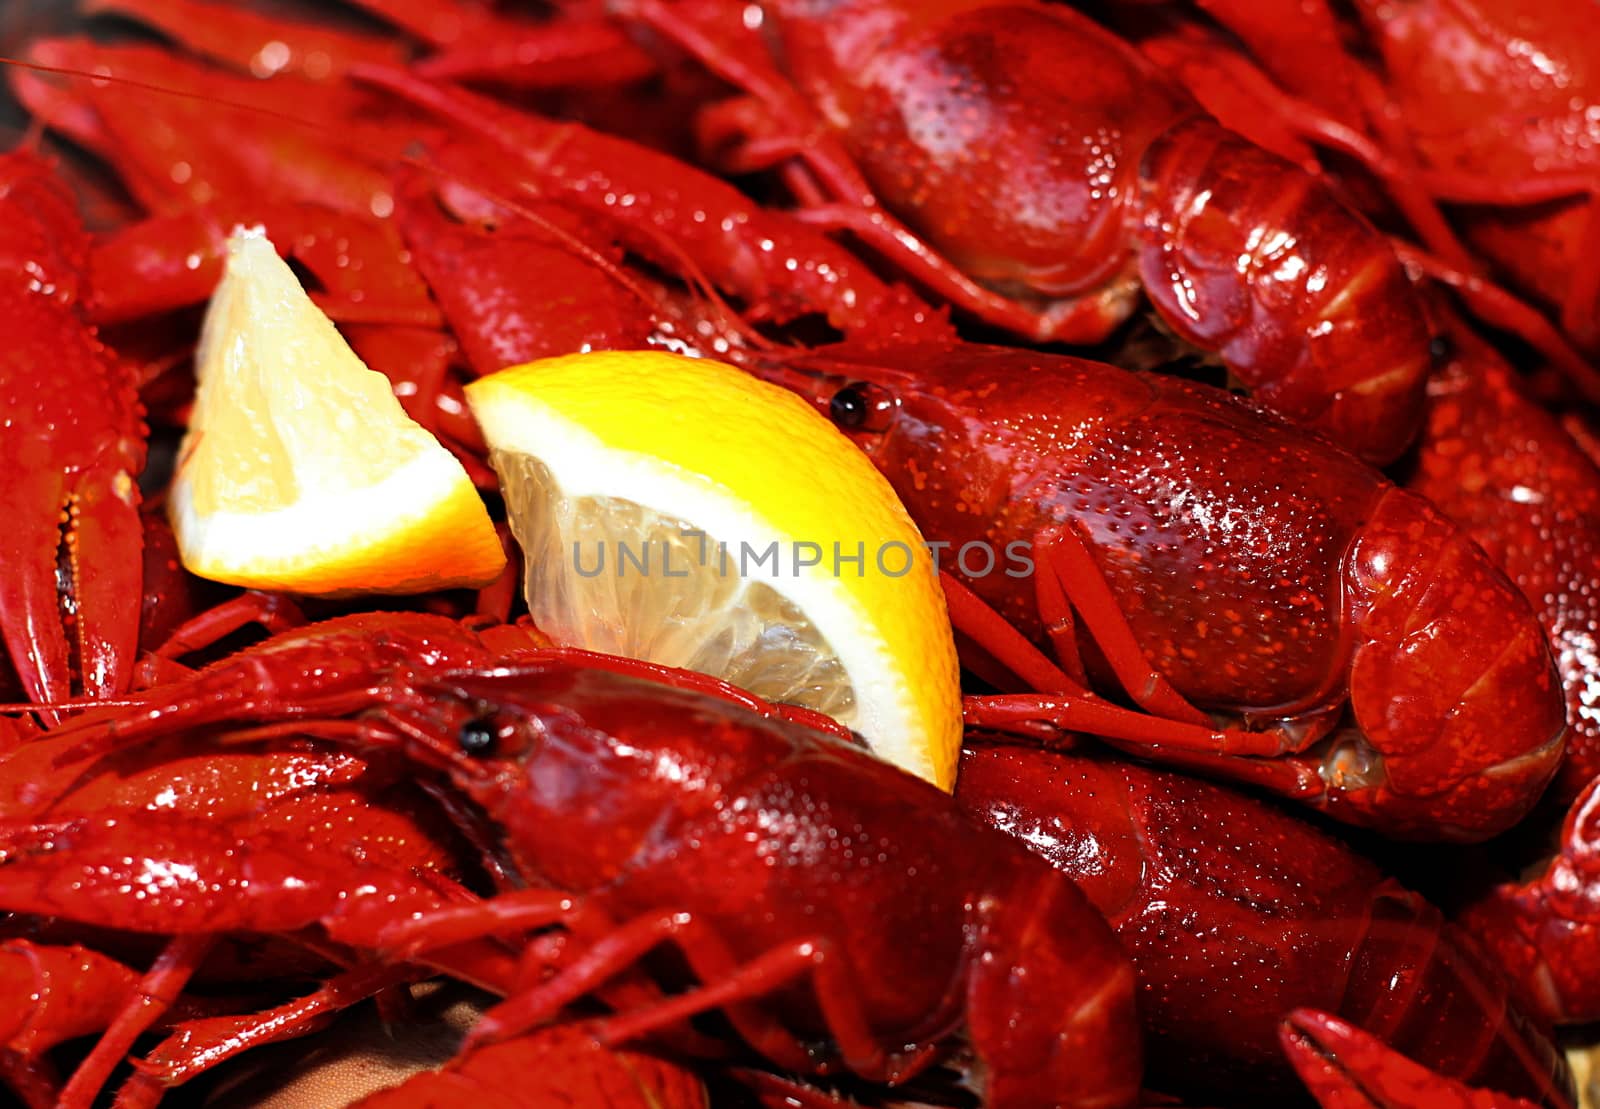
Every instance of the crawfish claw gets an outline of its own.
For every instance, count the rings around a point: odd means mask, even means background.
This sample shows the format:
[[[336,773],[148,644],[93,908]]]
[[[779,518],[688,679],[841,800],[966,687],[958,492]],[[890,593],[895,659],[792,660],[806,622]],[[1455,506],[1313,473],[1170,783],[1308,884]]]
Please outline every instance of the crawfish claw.
[[[135,480],[145,461],[142,416],[131,372],[101,342],[82,316],[88,240],[66,189],[47,163],[27,153],[11,152],[0,164],[0,316],[7,321],[9,339],[0,355],[0,410],[7,415],[0,433],[0,467],[12,478],[0,495],[0,563],[9,569],[0,588],[0,629],[26,695],[37,701],[71,697],[74,669],[80,675],[83,692],[96,697],[123,691],[130,680],[137,642],[142,590],[142,533]],[[70,578],[65,592],[58,587],[63,567]]]
[[[1466,1085],[1444,1077],[1396,1053],[1377,1038],[1325,1012],[1297,1008],[1280,1025],[1280,1041],[1296,1071],[1323,1109],[1538,1109],[1533,1103],[1513,1096]]]

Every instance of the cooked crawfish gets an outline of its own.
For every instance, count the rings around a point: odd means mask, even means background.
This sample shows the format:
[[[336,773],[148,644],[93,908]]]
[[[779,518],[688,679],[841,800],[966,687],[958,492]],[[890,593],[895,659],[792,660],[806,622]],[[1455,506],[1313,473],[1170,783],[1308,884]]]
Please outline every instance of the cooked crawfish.
[[[1385,239],[1316,177],[1222,128],[1179,86],[1118,37],[1064,5],[967,0],[930,6],[880,0],[758,4],[784,76],[761,69],[761,41],[729,12],[711,24],[691,6],[636,0],[625,6],[752,94],[762,110],[742,141],[812,170],[807,219],[852,231],[963,309],[1034,341],[1099,342],[1131,315],[1142,290],[1174,332],[1222,358],[1259,400],[1379,463],[1392,461],[1415,433],[1429,360],[1427,324],[1409,281]]]
[[[759,35],[717,23],[732,4],[619,2],[609,23],[583,2],[544,22],[479,4],[363,2],[417,42],[278,24],[198,26],[189,0],[104,0],[242,71],[236,80],[158,49],[41,43],[36,59],[200,94],[185,100],[111,80],[11,75],[39,117],[113,163],[146,217],[95,242],[79,322],[134,322],[204,297],[218,239],[234,221],[267,222],[356,344],[463,457],[483,448],[453,386],[457,340],[474,374],[562,345],[697,344],[799,385],[878,459],[938,543],[1030,544],[1034,580],[969,575],[982,604],[958,604],[974,666],[1011,693],[971,701],[972,718],[1064,739],[1085,713],[1140,750],[1262,782],[1401,834],[1482,837],[1516,820],[1556,768],[1562,710],[1538,621],[1462,533],[1355,461],[1243,404],[1197,388],[1037,355],[958,345],[946,320],[884,276],[883,259],[966,314],[1032,337],[1103,338],[1146,294],[1181,338],[1212,348],[1266,400],[1381,459],[1394,457],[1414,429],[1432,330],[1394,250],[1321,179],[1231,135],[1129,46],[1065,9],[1029,4],[762,4]],[[1129,974],[1100,923],[1058,876],[961,822],[947,802],[706,682],[668,690],[661,671],[546,651],[518,629],[473,630],[423,617],[364,616],[289,633],[193,676],[153,661],[140,680],[164,683],[41,740],[19,727],[0,759],[0,898],[17,910],[148,929],[166,946],[133,992],[120,977],[112,1030],[67,1092],[85,1101],[143,1026],[130,992],[178,1003],[217,929],[264,929],[350,966],[271,1012],[180,1021],[118,1098],[133,1108],[273,1027],[305,1032],[350,1001],[434,968],[508,997],[482,1035],[510,1034],[582,997],[611,1041],[653,1029],[696,1045],[682,1018],[715,1008],[760,1057],[796,1070],[903,1079],[945,1051],[962,1025],[989,1066],[997,1104],[1047,1102],[1052,1066],[1083,1104],[1129,1102],[1136,1084]],[[788,189],[798,212],[775,212],[728,183],[590,125],[632,103],[653,120],[660,42],[624,37],[645,22],[667,29],[746,92],[700,115],[707,150]],[[1457,1020],[1459,997],[1411,1010],[1383,1033],[1435,1066],[1485,1074],[1510,1041],[1488,985],[1485,1030]],[[384,842],[431,825],[368,791],[399,770],[441,797],[488,864],[471,894],[453,885],[454,837],[390,855]],[[77,888],[60,876],[138,857],[203,875],[184,904],[158,890],[142,912],[97,873]],[[1383,945],[1392,909],[1422,942],[1448,934],[1419,902],[1351,879],[1376,915],[1343,952]],[[304,860],[288,812],[371,833],[356,853]],[[264,785],[266,811],[225,787],[212,811],[158,811],[166,766],[204,803],[212,781]],[[508,103],[447,83],[469,73],[482,87],[607,86],[608,108],[550,95]],[[1369,111],[1360,65],[1330,71],[1327,112]],[[1366,876],[1343,851],[1296,829],[1285,850]],[[1428,1045],[1419,1012],[1485,1039]],[[519,326],[553,294],[568,298],[559,330]],[[1321,21],[1307,35],[1239,32],[1244,44],[1327,42]],[[884,255],[869,265],[821,229],[852,231]],[[785,353],[771,344],[838,332],[849,345]],[[1592,884],[1570,856],[1536,889]],[[745,313],[734,323],[696,297],[710,288]],[[538,69],[506,70],[522,49],[552,50]],[[1204,2],[1224,22],[1253,15],[1229,0]],[[1238,1050],[1265,1057],[1269,1017]],[[1087,681],[1148,714],[1081,693]],[[1185,783],[1222,814],[1221,791]],[[241,74],[276,58],[270,82]],[[708,889],[711,854],[729,880]]]
[[[1600,206],[1597,108],[1600,104],[1600,17],[1590,4],[1532,4],[1508,0],[1411,0],[1397,4],[1360,0],[1354,5],[1371,47],[1381,58],[1382,86],[1399,134],[1389,141],[1406,144],[1422,168],[1417,176],[1435,196],[1459,205],[1455,214],[1471,244],[1522,288],[1554,308],[1565,331],[1592,354],[1600,340],[1594,316],[1600,303],[1600,267],[1592,261],[1600,235]]]
[[[1117,731],[1049,704],[1049,693],[1069,690],[1014,645],[991,639],[986,646],[1045,695],[974,702],[968,721],[993,726],[1049,720],[1151,746],[1147,753],[1262,785],[1390,833],[1426,838],[1480,839],[1509,827],[1528,811],[1560,763],[1565,725],[1563,694],[1544,632],[1525,599],[1467,536],[1424,500],[1395,487],[1360,461],[1216,389],[1068,357],[975,345],[941,344],[766,353],[745,359],[755,370],[805,394],[875,460],[929,540],[944,544],[973,592],[1030,640],[1052,647],[1070,675],[1087,673],[1186,727]],[[969,545],[992,556],[1020,548],[1029,552],[1032,575],[1000,572],[997,561],[964,567],[959,554]],[[1194,706],[1261,732],[1218,736]],[[979,634],[970,605],[955,606],[957,630]]]
[[[1263,800],[1179,774],[1101,756],[985,744],[982,736],[964,752],[956,798],[968,811],[1026,844],[1072,878],[1114,925],[1140,976],[1140,1014],[1151,1045],[1150,1085],[1185,1097],[1276,1105],[1295,1091],[1294,1079],[1278,1047],[1278,1024],[1291,1009],[1326,1008],[1382,1037],[1385,1043],[1446,1075],[1561,1106],[1570,1096],[1563,1060],[1547,1028],[1516,1003],[1496,967],[1431,905],[1338,841]]]
[[[1559,800],[1570,800],[1600,772],[1600,689],[1593,680],[1600,663],[1595,631],[1600,624],[1600,595],[1593,587],[1600,570],[1600,469],[1552,415],[1525,396],[1510,365],[1487,343],[1456,321],[1449,328],[1454,352],[1429,382],[1426,421],[1405,487],[1425,496],[1478,542],[1528,598],[1545,627],[1556,654],[1566,696],[1569,726],[1567,751],[1552,791]]]
[[[517,1035],[665,945],[680,953],[701,988],[610,1019],[604,1035],[619,1042],[706,1009],[721,1008],[746,1042],[780,1067],[805,1072],[843,1070],[889,1082],[917,1074],[961,1027],[987,1065],[990,1105],[1132,1105],[1139,1078],[1132,973],[1105,923],[1065,878],[1003,837],[967,822],[945,795],[836,737],[750,711],[752,699],[708,679],[648,665],[551,650],[494,670],[456,622],[421,616],[364,616],[299,629],[62,730],[59,737],[110,749],[200,726],[254,724],[406,756],[440,773],[498,829],[504,855],[532,888],[450,908],[428,909],[426,893],[398,874],[329,857],[296,870],[265,831],[248,848],[226,827],[201,834],[194,820],[160,814],[104,818],[20,819],[1,824],[0,906],[165,933],[298,928],[319,920],[333,937],[428,959],[433,951],[460,952],[508,930],[563,925],[574,949],[554,979],[516,992],[478,1026],[475,1042]],[[154,886],[138,913],[127,913],[115,884],[149,869],[184,874],[182,904],[169,904]],[[333,896],[340,866],[371,889],[365,896]],[[388,898],[417,909],[417,919],[380,925]],[[723,877],[715,885],[696,880],[710,867]]]

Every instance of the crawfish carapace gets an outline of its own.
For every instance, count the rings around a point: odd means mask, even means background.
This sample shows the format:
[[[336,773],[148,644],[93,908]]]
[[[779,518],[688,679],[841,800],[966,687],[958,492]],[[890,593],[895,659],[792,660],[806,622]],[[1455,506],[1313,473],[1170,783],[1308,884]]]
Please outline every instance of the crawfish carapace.
[[[1565,716],[1562,692],[1543,629],[1523,596],[1457,526],[1356,458],[1221,390],[1069,357],[967,343],[763,353],[743,359],[752,369],[807,395],[875,459],[928,539],[942,545],[969,588],[1027,636],[1075,667],[1079,658],[1097,684],[1157,708],[1148,692],[1165,682],[1175,694],[1164,704],[1204,721],[1194,708],[1264,735],[1217,739],[1216,750],[1252,756],[1197,758],[1151,733],[1160,755],[1253,781],[1325,808],[1333,815],[1416,838],[1479,839],[1505,829],[1529,810],[1560,762]]]
[[[1022,841],[1074,880],[1113,924],[1139,975],[1139,1010],[1152,1049],[1149,1085],[1206,1103],[1244,1104],[1281,1105],[1298,1087],[1279,1049],[1278,1025],[1284,1014],[1301,1006],[1326,1009],[1382,1036],[1392,1047],[1449,1076],[1562,1106],[1571,1079],[1548,1028],[1520,1008],[1502,974],[1431,905],[1338,841],[1268,801],[1191,777],[1110,757],[991,745],[981,735],[964,753],[956,798],[967,811]]]

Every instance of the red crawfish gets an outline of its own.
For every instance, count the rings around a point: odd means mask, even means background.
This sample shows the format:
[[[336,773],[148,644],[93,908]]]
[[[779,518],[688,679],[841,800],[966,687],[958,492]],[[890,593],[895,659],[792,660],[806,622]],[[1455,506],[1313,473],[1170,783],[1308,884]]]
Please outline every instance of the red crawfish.
[[[370,1095],[355,1104],[354,1109],[411,1109],[420,1104],[472,1104],[480,1109],[518,1109],[528,1105],[593,1104],[612,1109],[708,1109],[707,1091],[693,1071],[680,1064],[640,1052],[602,1047],[581,1024],[555,1024],[516,1041],[486,1046],[451,1061],[441,1070],[419,1074],[399,1085]]]
[[[984,646],[1042,693],[971,704],[969,722],[996,727],[1042,720],[1156,747],[1148,752],[1265,786],[1351,820],[1415,838],[1478,839],[1506,829],[1528,811],[1555,771],[1563,748],[1565,705],[1545,634],[1526,600],[1465,534],[1425,501],[1394,486],[1359,460],[1218,389],[1062,356],[970,344],[830,348],[740,357],[751,368],[806,395],[868,453],[892,484],[927,540],[944,544],[972,592],[1028,639],[1052,647],[1070,675],[1087,673],[1167,718],[1113,732],[1051,700],[1068,674],[1039,675],[1027,645],[988,635]],[[959,631],[978,635],[984,615],[956,594],[951,610]],[[1210,717],[1260,731],[1217,734]],[[1024,571],[1004,557],[1019,548],[1029,553]]]
[[[966,811],[1023,842],[1075,881],[1110,921],[1133,961],[1140,983],[1139,1006],[1151,1053],[1147,1085],[1201,1104],[1281,1104],[1295,1093],[1295,1080],[1278,1047],[1278,1025],[1284,1014],[1301,1006],[1330,1010],[1379,1036],[1397,1050],[1460,1080],[1503,1088],[1557,1107],[1571,1098],[1565,1065],[1548,1029],[1517,1006],[1502,975],[1438,910],[1340,842],[1264,800],[1172,772],[1097,756],[968,743],[955,796]]]
[[[498,828],[505,855],[535,888],[408,919],[419,899],[386,878],[377,895],[325,907],[312,891],[338,859],[318,860],[300,903],[286,893],[294,868],[276,860],[246,898],[215,905],[199,895],[177,906],[152,896],[124,927],[238,928],[260,911],[262,931],[311,915],[347,942],[370,931],[387,895],[399,899],[375,941],[403,956],[430,959],[512,929],[565,925],[576,949],[556,978],[513,996],[479,1026],[477,1041],[517,1034],[666,945],[678,950],[701,987],[613,1018],[604,1035],[621,1041],[705,1009],[722,1008],[745,1041],[783,1068],[807,1072],[846,1069],[871,1079],[901,1080],[925,1068],[962,1027],[987,1067],[991,1105],[1132,1105],[1139,1073],[1132,973],[1108,928],[1067,879],[1008,840],[965,820],[947,796],[835,736],[775,718],[776,710],[711,679],[579,652],[541,651],[495,666],[453,621],[423,616],[370,616],[333,621],[284,634],[178,682],[136,696],[133,706],[104,710],[62,733],[107,748],[200,725],[249,724],[406,754],[417,764],[440,772]],[[70,875],[91,874],[112,854],[175,844],[181,828],[144,819],[137,842],[84,817],[72,822],[1,825],[0,906],[56,915],[122,899]]]
[[[1283,1022],[1281,1036],[1284,1050],[1305,1084],[1324,1109],[1537,1109],[1536,1103],[1505,1093],[1466,1085],[1440,1075],[1392,1050],[1379,1039],[1334,1016],[1310,1008],[1293,1011]]]
[[[187,1049],[159,1062],[178,1069],[178,1082],[256,1043],[297,1034],[320,1010],[198,1019],[204,1031],[225,1028],[225,1036],[196,1036],[184,991],[229,934],[246,933],[297,940],[318,923],[337,939],[341,925],[363,936],[403,906],[414,910],[448,905],[455,887],[433,874],[394,867],[379,828],[367,829],[354,811],[339,825],[328,819],[329,804],[301,826],[284,817],[290,805],[278,804],[272,821],[232,831],[224,818],[163,809],[159,802],[146,808],[102,809],[92,815],[0,818],[0,856],[18,868],[17,880],[2,899],[13,913],[44,919],[49,933],[87,929],[95,944],[120,951],[137,947],[130,932],[167,937],[144,974],[102,972],[82,988],[96,990],[95,1027],[101,1038],[58,1089],[52,1074],[34,1067],[18,1074],[17,1088],[61,1109],[86,1109],[138,1037],[159,1025],[177,1027]],[[376,965],[336,977],[328,986],[344,1005],[419,974],[412,967]],[[332,847],[316,862],[305,858],[306,838],[352,831],[372,836],[365,844]],[[152,1074],[131,1084],[159,1097],[165,1075],[154,1067]],[[296,962],[268,964],[281,975],[301,976],[309,969],[303,957]],[[468,963],[495,972],[488,952],[467,953]],[[312,950],[339,950],[325,941]]]
[[[385,859],[398,868],[458,874],[463,870],[463,847],[394,759],[368,758],[304,741],[282,740],[270,746],[235,744],[224,747],[194,742],[192,735],[173,735],[101,756],[76,751],[71,732],[42,735],[0,758],[0,817],[11,821],[30,817],[45,820],[145,811],[194,815],[247,833],[266,831],[302,834],[339,842],[364,857]]]
[[[1408,142],[1424,169],[1420,179],[1438,198],[1461,205],[1455,215],[1469,241],[1522,288],[1556,309],[1565,331],[1590,351],[1600,342],[1595,320],[1600,300],[1600,266],[1594,259],[1600,236],[1597,141],[1600,135],[1600,13],[1590,4],[1532,3],[1510,0],[1360,0],[1355,4],[1371,47],[1381,57],[1383,81],[1402,142]]]
[[[1495,887],[1463,911],[1460,921],[1523,986],[1531,1005],[1548,1019],[1563,1023],[1586,1023],[1600,1020],[1600,777],[1593,779],[1565,816],[1558,853],[1542,870],[1525,880],[1509,881]]]
[[[124,994],[103,1038],[58,1094],[61,1106],[87,1106],[137,1036],[161,1018],[210,956],[220,935],[242,932],[299,937],[316,925],[333,938],[369,939],[394,913],[438,907],[466,895],[448,876],[468,865],[453,830],[381,756],[319,749],[299,737],[221,747],[197,742],[197,733],[164,732],[143,743],[103,752],[83,742],[78,721],[10,751],[0,763],[0,846],[7,861],[8,909],[88,927],[109,944],[128,931],[170,937],[136,990]],[[415,974],[410,967],[378,965],[351,970],[287,1012],[277,1011],[181,1029],[182,1040],[130,1084],[125,1106],[152,1104],[166,1085],[184,1080],[250,1045],[308,1029],[316,1016]],[[449,619],[423,617],[407,636],[407,618],[356,617],[342,624],[344,638],[321,639],[322,628],[301,633],[319,646],[364,646],[367,665],[407,658],[482,665],[539,646],[544,640],[520,628],[496,628],[481,635]],[[445,966],[503,986],[514,977],[506,956],[485,950],[445,955]],[[261,675],[247,660],[208,691],[245,709]],[[288,698],[313,686],[318,677],[295,670],[273,691]],[[169,696],[210,675],[209,671],[122,702]],[[305,858],[307,837],[331,846],[321,858]],[[341,671],[331,663],[322,675],[335,682]]]
[[[943,335],[949,326],[903,288],[886,282],[848,250],[788,214],[760,206],[729,183],[636,142],[519,110],[452,86],[425,81],[402,69],[358,66],[353,76],[439,115],[481,145],[478,168],[500,167],[490,179],[470,182],[509,202],[554,201],[601,218],[622,246],[650,262],[739,298],[748,317],[780,324],[818,315],[845,334],[864,333]]]
[[[1382,464],[1397,456],[1416,430],[1431,337],[1411,283],[1384,238],[1314,176],[1220,127],[1177,85],[1124,41],[1064,5],[958,0],[929,6],[891,0],[773,1],[757,5],[785,77],[762,69],[762,40],[734,15],[710,30],[692,6],[635,0],[624,7],[700,55],[720,74],[753,93],[764,113],[749,145],[804,164],[819,182],[802,214],[814,221],[852,231],[963,309],[1033,340],[1098,343],[1134,312],[1141,289],[1177,335],[1221,356],[1260,401]]]
[[[132,948],[123,929],[173,934],[149,973],[161,988],[137,983],[109,996],[110,1014],[98,1027],[107,1033],[67,1085],[44,1102],[74,1105],[86,1103],[139,1033],[159,1018],[194,974],[213,975],[216,961],[207,934],[255,927],[268,932],[274,910],[281,929],[310,925],[332,911],[336,868],[303,867],[295,880],[315,889],[298,896],[294,880],[274,891],[273,866],[307,840],[336,844],[356,880],[366,875],[374,888],[434,906],[456,887],[450,878],[476,870],[466,844],[392,757],[369,757],[296,739],[222,746],[197,742],[194,734],[171,734],[104,754],[86,750],[68,726],[18,746],[0,758],[0,825],[13,830],[13,849],[41,826],[60,838],[62,855],[103,850],[123,860],[131,843],[150,851],[151,868],[139,874],[110,863],[98,880],[113,897],[57,892],[56,917],[95,929],[95,942],[119,953]],[[148,1095],[206,1069],[253,1042],[283,1036],[297,1025],[281,1012],[265,1016],[220,1018],[202,1028],[179,1025],[184,1052],[174,1051],[133,1084]],[[199,881],[201,917],[142,916],[125,905],[130,887],[148,881],[159,887],[163,866]],[[407,969],[377,967],[324,987],[345,1005],[408,975]],[[296,977],[318,967],[295,952],[289,961],[265,951],[251,961],[282,976]],[[459,627],[453,643],[437,630],[434,639],[471,658],[494,657],[476,636]],[[507,650],[543,642],[508,628],[501,635]],[[318,1014],[302,1000],[293,1016],[303,1023]],[[212,904],[233,877],[235,898]],[[249,854],[241,879],[234,853]],[[44,1089],[49,1077],[43,1074],[29,1088]],[[153,991],[165,1004],[145,1000]]]
[[[145,464],[145,430],[132,376],[83,318],[90,241],[67,188],[48,163],[26,152],[0,154],[0,314],[8,337],[0,354],[0,407],[8,414],[0,433],[0,469],[8,475],[0,505],[6,525],[0,540],[0,563],[7,567],[0,589],[0,631],[25,694],[32,700],[61,700],[77,692],[101,697],[125,690],[131,677],[140,621],[142,531],[137,480]]]
[[[1427,498],[1478,542],[1529,599],[1550,637],[1565,690],[1569,728],[1566,755],[1552,791],[1560,800],[1569,800],[1600,772],[1600,646],[1600,595],[1593,586],[1600,574],[1600,469],[1551,414],[1521,393],[1515,373],[1490,345],[1454,320],[1448,331],[1453,352],[1429,382],[1426,421],[1404,485]]]
[[[578,85],[600,86],[628,82],[654,73],[655,62],[610,22],[566,10],[560,19],[533,20],[501,14],[484,5],[456,0],[354,0],[354,4],[434,49],[412,64],[418,73],[431,78],[488,80],[501,87],[537,89]],[[262,78],[285,74],[331,84],[360,64],[402,64],[410,51],[396,38],[301,22],[292,23],[245,8],[229,8],[199,0],[91,0],[84,7],[94,13],[111,12],[155,26],[193,52],[245,75]]]
[[[250,82],[150,48],[111,48],[67,39],[33,43],[29,59],[58,69],[47,78],[22,68],[11,73],[19,97],[43,121],[102,156],[159,221],[123,229],[97,255],[110,274],[139,278],[137,295],[118,296],[101,307],[107,317],[124,318],[158,302],[170,307],[193,298],[202,283],[195,272],[215,266],[217,242],[239,220],[282,226],[281,244],[328,285],[319,301],[342,322],[430,325],[438,322],[414,272],[399,258],[385,218],[395,207],[390,173],[418,143],[436,143],[441,131],[419,123],[395,96],[437,113],[483,147],[482,165],[496,164],[499,193],[514,202],[555,201],[593,211],[617,227],[627,248],[673,271],[683,269],[740,299],[751,315],[780,322],[818,314],[845,332],[869,327],[944,333],[943,321],[913,296],[875,276],[865,264],[820,231],[755,203],[730,184],[635,142],[541,116],[390,66],[352,64],[361,81],[311,86],[291,75]],[[305,25],[283,24],[281,41],[294,44]],[[241,120],[264,133],[240,139]],[[378,260],[355,255],[363,247]]]
[[[114,1019],[59,1093],[60,1109],[87,1109],[136,1040],[172,1009],[220,940],[237,934],[294,939],[339,953],[370,937],[393,917],[444,907],[461,896],[432,874],[407,872],[333,842],[324,851],[308,853],[304,833],[254,830],[242,835],[224,823],[189,814],[143,809],[89,816],[0,820],[0,853],[6,873],[0,900],[11,912],[51,918],[91,928],[169,937],[135,989],[124,996]],[[297,1034],[294,1025],[269,1012],[261,1021],[235,1019],[219,1044],[206,1037],[168,1062],[187,1076],[255,1042]],[[508,955],[479,950],[435,955],[427,962],[503,983],[515,978]],[[351,1001],[416,974],[411,964],[371,967],[378,980],[366,989],[349,991]]]
[[[270,83],[227,75],[152,46],[102,46],[78,39],[46,39],[30,44],[29,59],[57,70],[48,74],[15,65],[7,73],[19,99],[45,124],[104,160],[147,216],[97,236],[88,263],[94,280],[83,310],[94,323],[115,323],[204,302],[220,277],[227,238],[237,224],[266,226],[281,251],[291,256],[316,278],[315,300],[339,321],[437,326],[438,316],[386,216],[394,206],[387,174],[410,143],[429,136],[426,125],[386,117],[382,100],[354,89],[313,85],[287,76]],[[285,117],[286,106],[304,118]]]

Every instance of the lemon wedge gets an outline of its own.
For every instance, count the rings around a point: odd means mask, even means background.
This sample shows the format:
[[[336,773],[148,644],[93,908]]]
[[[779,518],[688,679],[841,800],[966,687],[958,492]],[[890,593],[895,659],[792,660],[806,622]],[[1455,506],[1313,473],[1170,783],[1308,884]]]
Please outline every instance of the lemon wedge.
[[[196,357],[197,393],[169,498],[169,512],[185,567],[197,575],[230,584],[316,595],[417,592],[487,584],[504,568],[505,556],[486,509],[462,466],[432,435],[405,414],[384,376],[365,367],[260,231],[235,231],[225,273],[209,305]]]
[[[726,365],[658,352],[597,352],[544,360],[481,378],[465,389],[504,489],[511,526],[527,558],[526,594],[534,622],[560,642],[713,674],[769,699],[822,710],[858,732],[878,755],[948,790],[953,784],[961,737],[959,675],[953,636],[930,555],[893,489],[858,449],[804,400]]]

